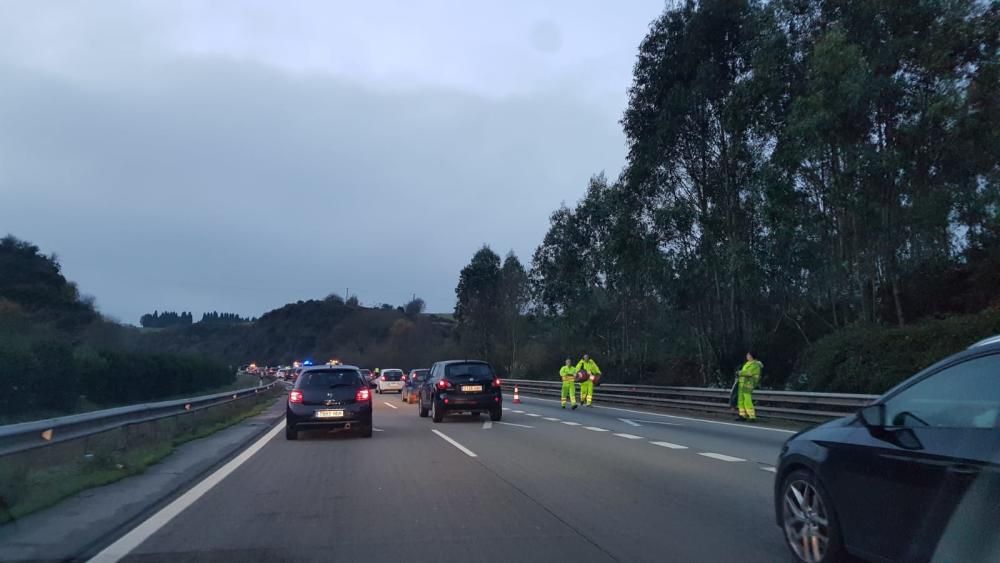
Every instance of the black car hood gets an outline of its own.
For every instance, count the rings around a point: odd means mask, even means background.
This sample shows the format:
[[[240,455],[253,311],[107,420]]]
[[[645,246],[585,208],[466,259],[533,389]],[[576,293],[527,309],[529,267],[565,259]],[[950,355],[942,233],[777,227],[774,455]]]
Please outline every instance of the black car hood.
[[[819,435],[828,429],[844,427],[851,425],[857,420],[857,414],[852,414],[847,416],[828,421],[803,430],[790,437],[789,441],[803,438],[808,439],[813,435]]]

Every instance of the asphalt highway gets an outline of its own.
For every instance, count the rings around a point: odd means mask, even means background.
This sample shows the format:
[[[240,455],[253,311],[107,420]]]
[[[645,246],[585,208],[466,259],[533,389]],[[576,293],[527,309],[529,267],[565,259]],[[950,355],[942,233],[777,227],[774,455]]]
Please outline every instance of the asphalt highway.
[[[172,514],[157,514],[96,558],[100,561],[405,561],[709,561],[772,562],[791,561],[772,516],[773,467],[787,430],[602,407],[561,410],[557,402],[529,397],[517,406],[506,396],[503,421],[490,424],[488,417],[452,417],[439,424],[417,416],[417,406],[403,404],[397,395],[375,395],[375,437],[366,440],[343,432],[304,432],[298,441],[285,441],[282,424],[176,503]]]

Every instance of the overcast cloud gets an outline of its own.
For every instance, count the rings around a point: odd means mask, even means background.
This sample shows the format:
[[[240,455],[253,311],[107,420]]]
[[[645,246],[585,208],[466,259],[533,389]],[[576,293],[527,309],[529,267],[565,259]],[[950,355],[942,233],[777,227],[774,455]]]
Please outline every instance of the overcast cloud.
[[[0,234],[8,232],[58,254],[67,276],[96,298],[101,312],[131,323],[151,310],[225,311],[255,316],[288,302],[350,291],[366,303],[403,304],[413,293],[426,299],[430,311],[450,312],[459,271],[484,242],[502,255],[512,249],[527,266],[555,207],[582,197],[589,176],[602,171],[616,177],[624,161],[624,140],[619,125],[638,45],[663,1],[378,2],[38,2],[0,2]]]

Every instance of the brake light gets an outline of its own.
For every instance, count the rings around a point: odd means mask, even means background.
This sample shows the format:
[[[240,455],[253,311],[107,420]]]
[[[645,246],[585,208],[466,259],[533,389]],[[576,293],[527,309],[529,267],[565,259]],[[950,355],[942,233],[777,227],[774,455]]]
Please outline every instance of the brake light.
[[[436,385],[438,389],[444,390],[449,389],[453,386],[452,385],[450,381],[442,379],[438,381]]]
[[[298,404],[303,403],[304,398],[302,392],[298,390],[292,390],[289,395],[289,402],[294,404]]]
[[[501,379],[498,377],[494,378],[494,379],[492,383],[492,387],[495,388],[500,388],[501,386]]]
[[[380,380],[385,381],[386,379],[384,375],[382,375],[381,377],[380,375]]]
[[[371,396],[370,394],[370,390],[366,388],[363,388],[358,390],[355,397],[356,401],[366,401],[370,400]]]

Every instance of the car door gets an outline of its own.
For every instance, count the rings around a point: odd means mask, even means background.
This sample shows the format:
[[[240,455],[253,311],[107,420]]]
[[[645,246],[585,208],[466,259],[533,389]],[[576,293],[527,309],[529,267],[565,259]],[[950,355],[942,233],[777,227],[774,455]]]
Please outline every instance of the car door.
[[[420,405],[426,405],[429,409],[431,398],[432,398],[430,394],[435,379],[441,371],[438,362],[432,365],[427,376],[421,384],[419,394],[419,401]]]
[[[852,547],[868,555],[901,562],[929,559],[952,515],[971,485],[985,472],[992,474],[996,467],[997,425],[1000,421],[1000,354],[981,354],[948,364],[881,401],[884,411],[884,424],[868,425],[852,436],[851,453],[845,456],[830,492],[841,499],[837,506],[845,537]]]

